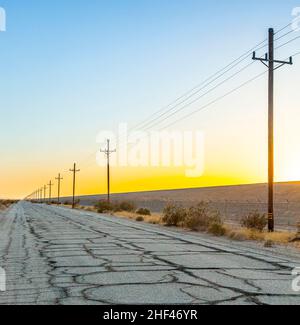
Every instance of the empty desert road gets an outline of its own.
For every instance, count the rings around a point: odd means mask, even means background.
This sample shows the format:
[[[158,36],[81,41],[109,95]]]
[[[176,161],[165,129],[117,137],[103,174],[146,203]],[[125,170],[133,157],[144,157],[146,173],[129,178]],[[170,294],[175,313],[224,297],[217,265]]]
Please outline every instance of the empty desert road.
[[[233,242],[204,235],[181,232],[158,226],[144,224],[83,211],[73,211],[65,208],[21,202],[0,215],[0,266],[5,269],[7,277],[7,292],[0,292],[0,304],[300,304],[300,292],[296,293],[292,289],[292,269],[300,266],[300,258],[293,254],[287,255],[276,253],[266,249],[247,248],[245,243]]]

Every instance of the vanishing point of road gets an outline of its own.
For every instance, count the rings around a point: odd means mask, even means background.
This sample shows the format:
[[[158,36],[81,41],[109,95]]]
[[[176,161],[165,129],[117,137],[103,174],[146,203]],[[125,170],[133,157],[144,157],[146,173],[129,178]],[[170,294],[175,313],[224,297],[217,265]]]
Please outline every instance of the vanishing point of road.
[[[300,267],[300,258],[297,254],[255,247],[247,244],[161,227],[94,213],[53,206],[41,205],[21,202],[0,214],[0,267],[6,270],[7,282],[6,292],[0,292],[0,304],[165,304],[300,304],[300,293],[292,291],[292,270],[296,267]]]

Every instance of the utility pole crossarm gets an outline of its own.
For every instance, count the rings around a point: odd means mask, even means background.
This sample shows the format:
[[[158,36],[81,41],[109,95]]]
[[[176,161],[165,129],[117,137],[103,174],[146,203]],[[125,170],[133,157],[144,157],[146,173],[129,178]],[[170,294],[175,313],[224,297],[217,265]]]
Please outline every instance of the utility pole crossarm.
[[[110,154],[118,152],[116,150],[116,149],[108,151],[106,148],[106,150],[102,150],[101,148],[100,152],[106,154],[108,156],[110,156]]]
[[[291,57],[290,56],[289,61],[273,60],[269,60],[268,53],[267,55],[266,53],[264,58],[260,57],[256,57],[256,52],[253,52],[253,56],[252,59],[258,61],[260,61],[269,68],[269,65],[265,62],[269,63],[271,62],[280,64],[280,66],[276,68],[276,69],[282,66],[287,64],[289,65],[293,65],[293,58]]]

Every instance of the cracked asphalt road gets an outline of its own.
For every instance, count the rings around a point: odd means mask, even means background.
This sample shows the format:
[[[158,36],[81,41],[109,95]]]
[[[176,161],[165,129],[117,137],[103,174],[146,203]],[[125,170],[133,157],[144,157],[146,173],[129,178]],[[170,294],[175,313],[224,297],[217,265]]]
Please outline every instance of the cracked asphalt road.
[[[66,208],[30,204],[26,202],[21,202],[0,215],[0,266],[7,271],[7,292],[0,292],[0,304],[164,304],[300,304],[300,294],[292,290],[292,269],[300,266],[300,257],[271,252],[265,249],[257,249],[240,244],[205,236],[182,232],[152,225],[144,224],[83,211],[73,211]]]

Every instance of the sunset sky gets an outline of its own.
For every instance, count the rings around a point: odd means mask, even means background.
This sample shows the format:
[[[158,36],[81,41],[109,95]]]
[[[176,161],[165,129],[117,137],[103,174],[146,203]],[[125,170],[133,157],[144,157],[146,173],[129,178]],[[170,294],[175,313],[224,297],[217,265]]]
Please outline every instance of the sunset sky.
[[[6,10],[8,31],[0,33],[0,82],[1,124],[0,197],[21,198],[54,179],[59,172],[63,174],[62,195],[71,195],[71,175],[68,171],[76,160],[81,171],[78,175],[78,194],[106,193],[106,169],[96,165],[96,151],[100,149],[96,141],[98,133],[104,130],[116,131],[120,123],[128,123],[129,127],[138,124],[216,72],[266,38],[269,26],[277,30],[292,21],[292,9],[300,5],[300,1],[282,0],[255,0],[251,1],[229,0],[42,0],[0,0],[0,6]],[[204,175],[187,179],[184,168],[156,168],[112,167],[112,192],[122,192],[266,182],[267,178],[267,74],[204,110],[186,119],[185,115],[223,95],[266,69],[261,63],[256,62],[236,77],[187,108],[181,113],[160,124],[156,130],[178,119],[168,130],[183,131],[200,130],[204,135]],[[276,181],[300,180],[300,90],[300,56],[296,56],[293,66],[286,66],[276,71],[275,85],[276,103]],[[284,59],[300,51],[300,38],[276,51],[276,59]],[[276,43],[280,45],[300,35],[300,32],[293,32]],[[237,71],[253,61],[250,53],[249,58],[233,71]],[[262,55],[267,50],[263,49],[257,54]],[[291,30],[287,28],[281,35]]]

